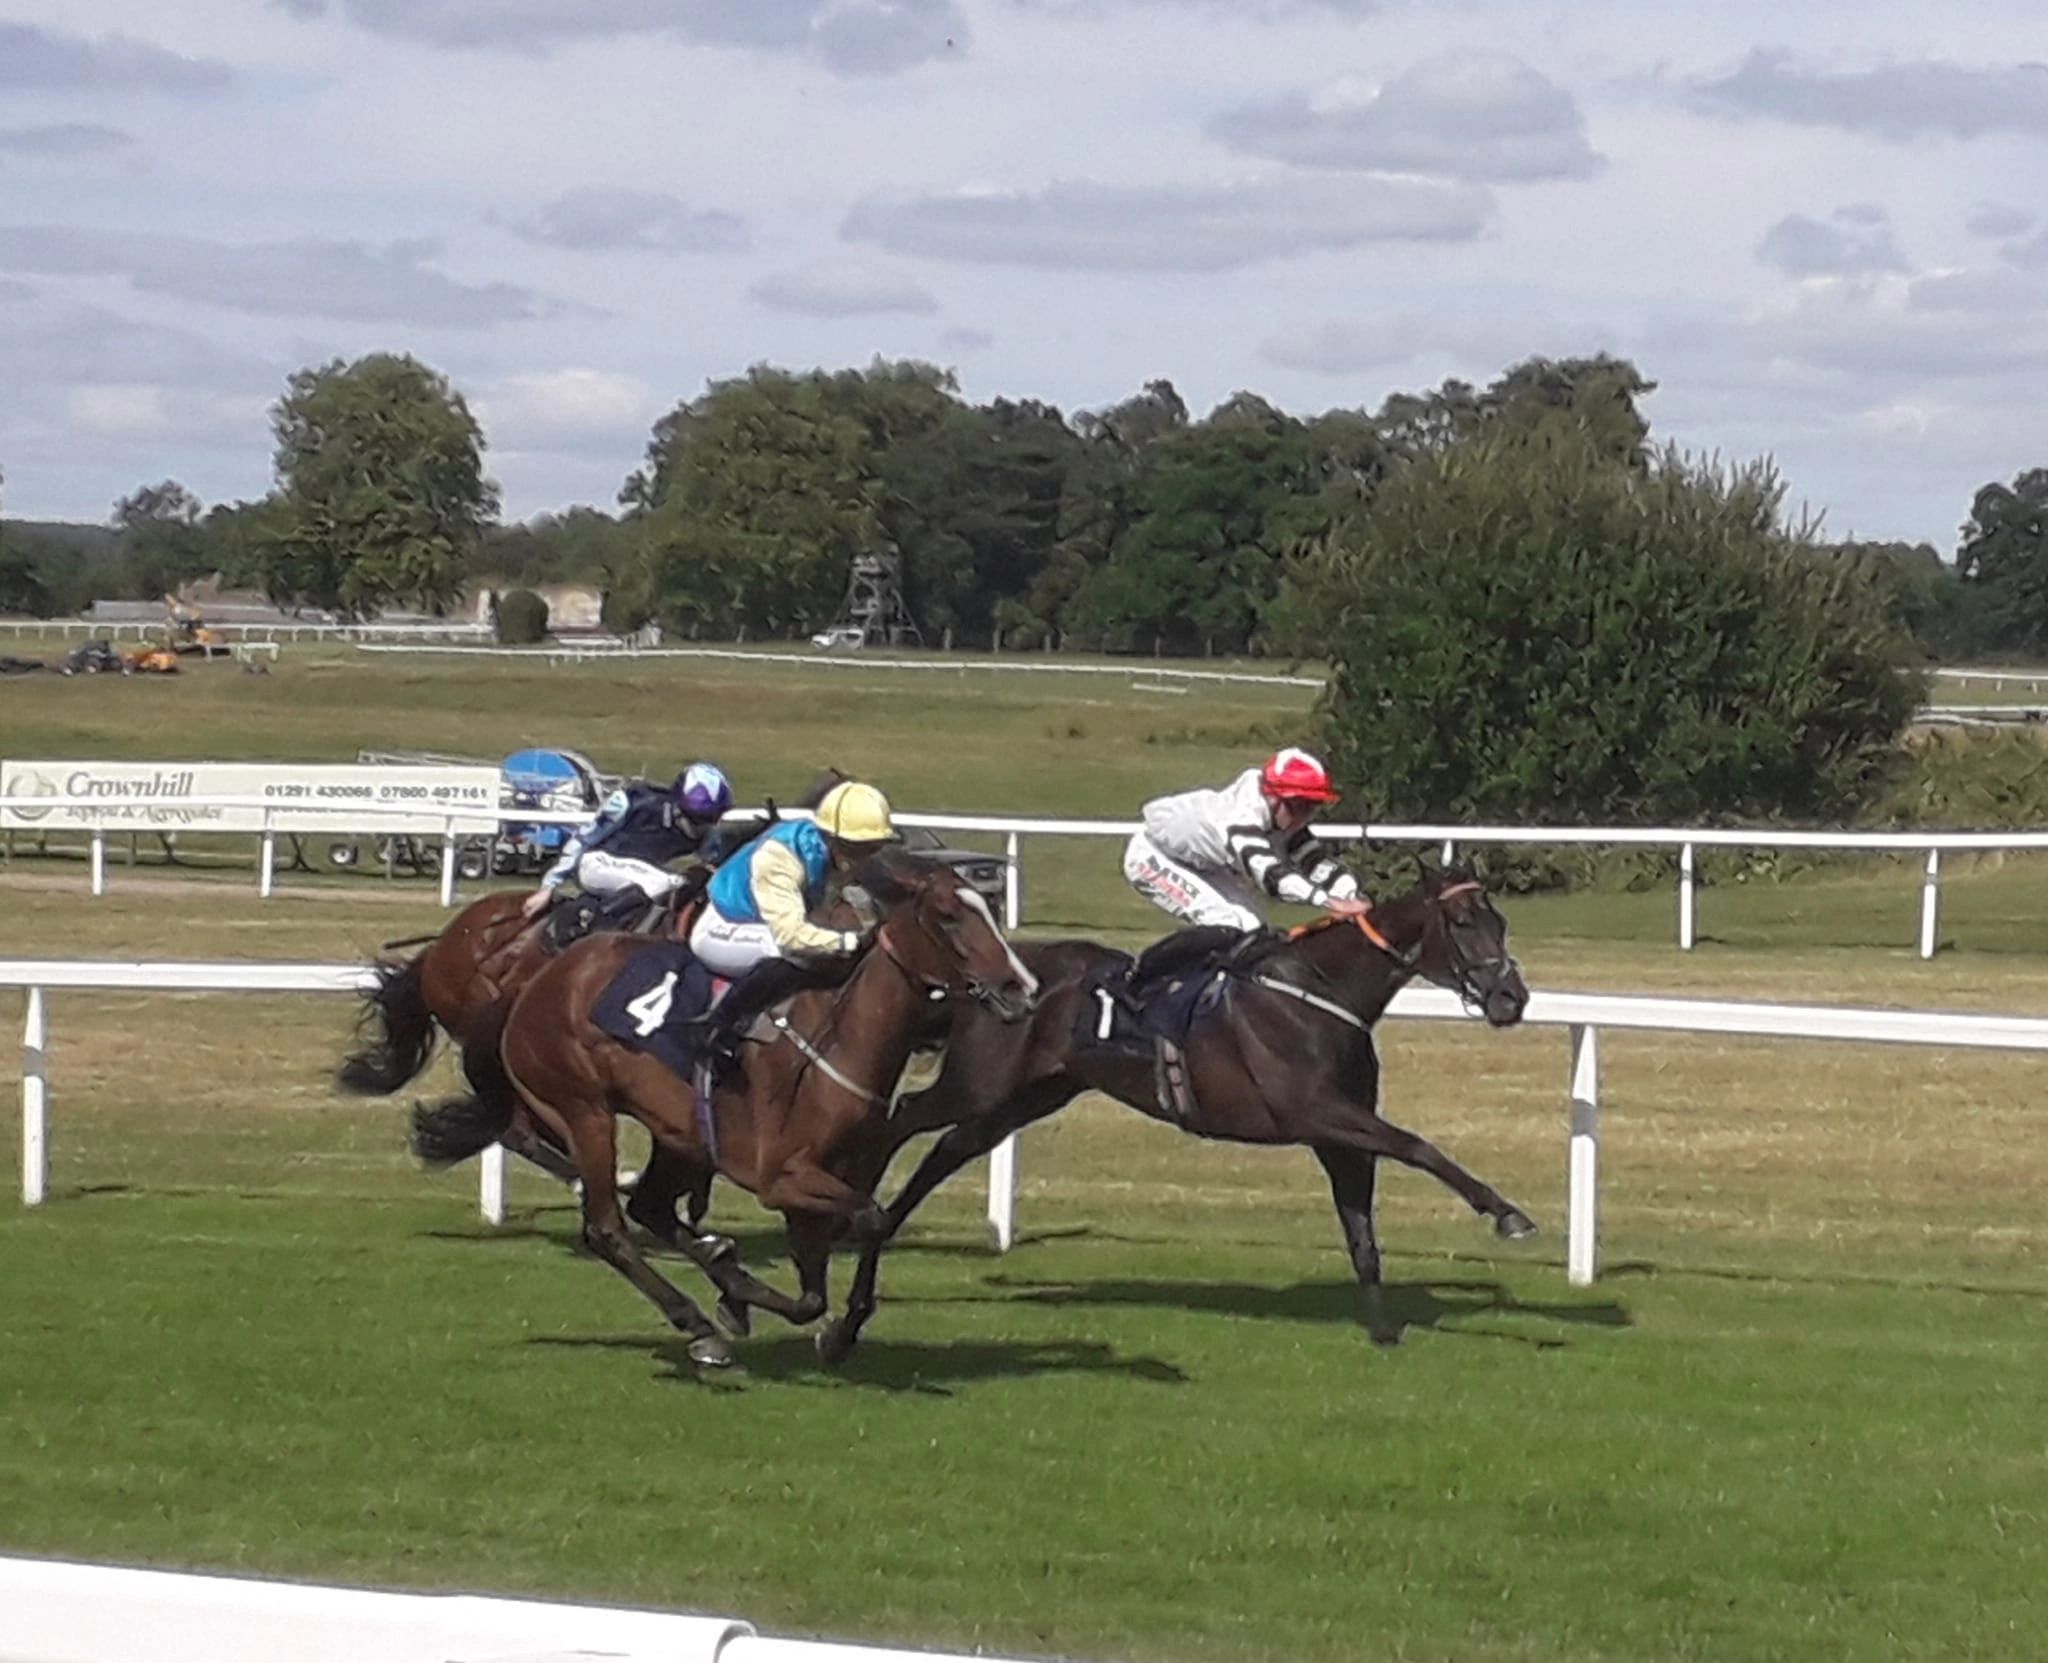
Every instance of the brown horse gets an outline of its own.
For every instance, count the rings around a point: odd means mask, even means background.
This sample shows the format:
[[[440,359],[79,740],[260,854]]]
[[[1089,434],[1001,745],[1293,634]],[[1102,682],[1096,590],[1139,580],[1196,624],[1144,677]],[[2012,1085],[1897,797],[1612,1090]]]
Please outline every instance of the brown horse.
[[[574,1165],[514,1099],[509,1082],[502,1077],[497,1052],[498,1029],[512,997],[548,960],[543,940],[544,918],[528,919],[523,909],[530,891],[494,891],[469,904],[419,952],[408,960],[379,962],[376,985],[365,993],[362,1022],[367,1038],[339,1066],[335,1079],[341,1089],[355,1095],[390,1095],[418,1076],[429,1063],[438,1033],[445,1032],[460,1053],[465,1075],[477,1095],[502,1095],[516,1105],[500,1142],[566,1184],[576,1177]],[[678,908],[664,932],[677,937],[686,935],[693,915]]]
[[[669,1170],[708,1178],[713,1170],[754,1193],[763,1205],[783,1212],[803,1292],[794,1300],[754,1280],[737,1266],[692,1253],[721,1289],[720,1314],[744,1333],[747,1306],[758,1305],[799,1324],[825,1313],[829,1245],[842,1228],[863,1240],[886,1222],[871,1191],[889,1151],[889,1097],[914,1046],[929,1033],[934,1002],[973,998],[999,1023],[1021,1021],[1034,1007],[1038,984],[1003,937],[985,902],[947,868],[892,855],[869,862],[858,880],[879,911],[874,942],[836,989],[800,994],[775,1021],[776,1039],[753,1049],[739,1075],[720,1083],[702,1119],[692,1086],[660,1060],[609,1037],[591,1020],[596,1003],[642,943],[620,936],[591,937],[549,963],[516,995],[502,1035],[502,1063],[525,1104],[573,1153],[582,1183],[583,1239],[690,1337],[689,1356],[706,1367],[730,1363],[732,1354],[699,1307],[646,1262],[625,1226],[615,1189],[616,1116],[629,1115],[644,1124]],[[506,1105],[482,1098],[415,1111],[413,1147],[431,1163],[459,1159],[502,1135]]]
[[[1399,1338],[1382,1307],[1380,1254],[1372,1218],[1377,1161],[1383,1156],[1434,1175],[1512,1240],[1535,1233],[1529,1216],[1421,1136],[1382,1119],[1377,1110],[1378,1060],[1370,1031],[1396,992],[1416,974],[1458,993],[1498,1028],[1519,1022],[1529,993],[1507,945],[1507,923],[1469,872],[1426,872],[1415,891],[1373,909],[1364,927],[1333,919],[1314,924],[1231,964],[1221,1005],[1191,1028],[1184,1053],[1195,1110],[1181,1120],[1160,1100],[1153,1057],[1084,1041],[1101,990],[1129,970],[1129,957],[1095,943],[1070,941],[1023,947],[1020,954],[1042,984],[1037,1013],[1029,1026],[1005,1027],[968,1012],[956,1022],[941,1073],[930,1088],[902,1099],[889,1124],[892,1153],[921,1132],[950,1127],[925,1156],[866,1243],[844,1314],[817,1336],[820,1354],[834,1363],[848,1355],[874,1309],[878,1259],[886,1243],[937,1184],[1023,1126],[1052,1114],[1084,1091],[1097,1090],[1202,1138],[1310,1147],[1328,1177],[1373,1338],[1387,1344]]]

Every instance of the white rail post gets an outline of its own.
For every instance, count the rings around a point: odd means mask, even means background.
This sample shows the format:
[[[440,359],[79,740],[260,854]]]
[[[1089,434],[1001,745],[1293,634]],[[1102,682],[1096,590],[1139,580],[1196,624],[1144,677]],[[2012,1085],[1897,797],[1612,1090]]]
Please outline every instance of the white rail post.
[[[456,863],[455,820],[452,814],[446,820],[442,849],[442,864],[440,890],[440,904],[445,908],[453,905],[455,897]]]
[[[262,812],[262,825],[259,864],[259,898],[268,899],[273,894],[275,862],[275,839],[271,821],[271,810],[266,806]]]
[[[1007,836],[1004,902],[1004,930],[1013,931],[1021,926],[1021,886],[1020,867],[1021,855],[1019,834],[1013,831]]]
[[[1930,848],[1927,855],[1921,910],[1919,953],[1922,960],[1931,959],[1936,955],[1939,908],[1939,874],[1940,852],[1938,848]]]
[[[1695,851],[1693,843],[1687,842],[1681,846],[1679,893],[1678,945],[1683,950],[1692,950],[1695,943],[1696,904],[1695,893]]]
[[[1446,839],[1442,845],[1441,854],[1441,864],[1447,868],[1455,863],[1456,845],[1454,840]]]
[[[1568,1282],[1574,1286],[1590,1286],[1596,1279],[1599,1267],[1598,1209],[1599,1083],[1597,1028],[1574,1023],[1571,1027],[1571,1128],[1568,1163]]]
[[[44,989],[32,986],[27,989],[23,1045],[22,1105],[22,1165],[21,1190],[24,1205],[33,1206],[43,1203],[47,1192],[47,1028]]]
[[[1016,1168],[1016,1135],[1006,1138],[991,1152],[989,1166],[988,1221],[992,1242],[998,1252],[1007,1252],[1014,1243]]]
[[[103,825],[96,825],[92,831],[90,850],[90,893],[96,897],[105,894],[105,831]]]
[[[503,1144],[494,1143],[483,1151],[479,1165],[479,1206],[482,1217],[492,1225],[502,1225],[505,1219],[505,1182],[506,1162]]]

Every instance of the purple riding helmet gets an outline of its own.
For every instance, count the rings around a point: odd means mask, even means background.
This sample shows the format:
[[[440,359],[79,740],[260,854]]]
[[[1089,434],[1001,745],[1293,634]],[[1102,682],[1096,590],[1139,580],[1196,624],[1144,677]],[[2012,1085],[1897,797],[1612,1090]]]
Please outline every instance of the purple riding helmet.
[[[695,762],[674,781],[673,794],[687,819],[700,824],[713,824],[731,808],[733,801],[732,787],[721,769],[707,762]]]

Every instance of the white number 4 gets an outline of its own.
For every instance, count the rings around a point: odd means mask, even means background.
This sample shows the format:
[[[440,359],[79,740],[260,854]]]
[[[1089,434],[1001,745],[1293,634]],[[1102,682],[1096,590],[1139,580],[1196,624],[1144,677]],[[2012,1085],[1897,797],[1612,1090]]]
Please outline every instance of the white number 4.
[[[626,1005],[624,1011],[635,1019],[635,1031],[642,1038],[649,1036],[663,1025],[673,1002],[677,973],[670,970],[659,983]]]

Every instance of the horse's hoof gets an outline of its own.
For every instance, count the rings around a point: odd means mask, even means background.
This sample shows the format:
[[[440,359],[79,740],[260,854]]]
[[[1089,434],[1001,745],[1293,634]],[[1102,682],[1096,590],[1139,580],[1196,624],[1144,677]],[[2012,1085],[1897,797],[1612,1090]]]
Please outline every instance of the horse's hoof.
[[[1502,1239],[1513,1240],[1525,1240],[1537,1235],[1537,1225],[1518,1208],[1510,1207],[1497,1217],[1495,1225],[1497,1235]]]
[[[737,1245],[735,1240],[728,1236],[707,1233],[698,1236],[697,1240],[702,1256],[702,1263],[709,1265],[737,1258]]]
[[[724,1327],[737,1338],[748,1338],[751,1332],[751,1317],[747,1306],[727,1295],[719,1300],[716,1307],[716,1315]]]
[[[735,1360],[733,1352],[726,1342],[713,1334],[692,1339],[687,1349],[689,1360],[697,1367],[711,1369],[731,1367]]]
[[[879,1206],[869,1205],[853,1215],[848,1222],[848,1233],[851,1240],[857,1244],[864,1246],[887,1240],[890,1228],[889,1214]]]
[[[813,1335],[816,1353],[823,1364],[835,1368],[843,1364],[852,1351],[854,1342],[843,1321],[835,1321]]]

